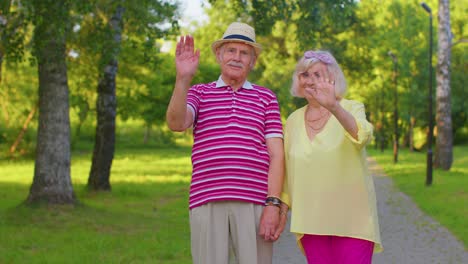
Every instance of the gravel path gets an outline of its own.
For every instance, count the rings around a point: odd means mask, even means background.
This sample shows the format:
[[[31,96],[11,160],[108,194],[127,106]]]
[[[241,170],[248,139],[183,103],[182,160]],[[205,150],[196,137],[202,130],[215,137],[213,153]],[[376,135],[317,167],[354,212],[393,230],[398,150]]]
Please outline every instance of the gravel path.
[[[378,210],[382,240],[384,252],[373,255],[373,264],[468,264],[468,253],[461,242],[454,237],[447,229],[421,211],[408,196],[400,192],[395,188],[391,179],[385,175],[377,164],[374,159],[369,159],[369,167],[373,174],[377,198]],[[289,231],[289,224],[279,240],[274,244],[274,256],[273,264],[306,264],[305,258],[296,246],[295,237]]]

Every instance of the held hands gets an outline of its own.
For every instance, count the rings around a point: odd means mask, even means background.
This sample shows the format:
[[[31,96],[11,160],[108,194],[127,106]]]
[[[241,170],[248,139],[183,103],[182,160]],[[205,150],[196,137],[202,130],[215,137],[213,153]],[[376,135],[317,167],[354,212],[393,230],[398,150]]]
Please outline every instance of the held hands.
[[[288,210],[289,210],[287,205],[283,203],[281,206],[280,213],[279,211],[280,217],[280,222],[277,230],[278,236],[279,239],[279,236],[284,230],[287,223],[288,217]]]
[[[270,205],[265,207],[263,211],[260,223],[260,230],[259,235],[265,239],[265,240],[274,242],[279,239],[280,235],[284,231],[287,221],[287,217],[288,207],[286,204],[282,203],[279,207]]]
[[[335,94],[335,82],[332,75],[328,71],[326,65],[322,64],[319,69],[319,70],[316,74],[315,82],[313,86],[305,88],[306,99],[308,97],[314,98],[319,104],[327,109],[331,112],[335,109],[338,104],[338,101]]]
[[[200,50],[194,50],[194,40],[192,36],[187,35],[185,36],[181,36],[179,42],[177,43],[175,60],[176,66],[177,76],[181,78],[186,78],[191,79],[195,74],[197,70],[199,63],[200,54]]]
[[[274,242],[278,239],[281,232],[279,232],[280,216],[279,212],[280,208],[276,206],[265,206],[263,210],[262,215],[260,221],[260,226],[259,235],[266,240]]]

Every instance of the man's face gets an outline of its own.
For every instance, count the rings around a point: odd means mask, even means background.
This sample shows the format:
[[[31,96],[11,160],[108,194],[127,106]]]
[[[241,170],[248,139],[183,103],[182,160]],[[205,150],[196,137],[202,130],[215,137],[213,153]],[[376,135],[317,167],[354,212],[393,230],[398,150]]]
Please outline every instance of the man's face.
[[[218,50],[216,54],[217,60],[221,67],[221,72],[224,77],[240,81],[245,81],[250,71],[253,67],[255,65],[256,59],[253,48],[249,45],[241,43],[230,42],[225,44],[220,48]]]

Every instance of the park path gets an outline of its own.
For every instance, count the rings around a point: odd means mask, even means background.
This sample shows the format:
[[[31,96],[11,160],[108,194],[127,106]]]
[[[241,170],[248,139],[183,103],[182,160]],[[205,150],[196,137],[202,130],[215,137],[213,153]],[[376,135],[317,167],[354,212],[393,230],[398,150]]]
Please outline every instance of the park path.
[[[397,190],[394,186],[391,178],[386,176],[378,165],[373,159],[368,158],[369,168],[373,175],[377,198],[378,211],[382,241],[384,249],[382,253],[375,254],[373,258],[373,264],[468,264],[468,253],[461,242],[454,237],[447,229],[421,211],[409,197]],[[305,264],[306,260],[299,250],[296,245],[295,238],[289,231],[289,223],[281,237],[274,245],[274,251],[273,264]]]

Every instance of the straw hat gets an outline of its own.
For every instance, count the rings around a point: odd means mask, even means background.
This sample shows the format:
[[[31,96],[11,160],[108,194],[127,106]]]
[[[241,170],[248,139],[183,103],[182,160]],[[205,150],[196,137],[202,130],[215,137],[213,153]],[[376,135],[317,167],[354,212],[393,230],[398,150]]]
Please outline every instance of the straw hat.
[[[230,42],[238,42],[246,44],[252,46],[255,50],[257,58],[263,47],[255,41],[255,32],[254,28],[244,23],[237,22],[233,22],[233,23],[229,25],[222,38],[212,43],[212,51],[216,54],[216,50],[223,44]]]

